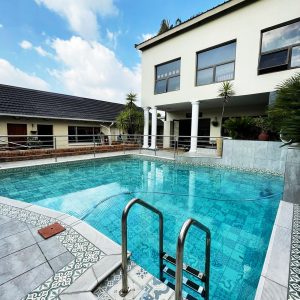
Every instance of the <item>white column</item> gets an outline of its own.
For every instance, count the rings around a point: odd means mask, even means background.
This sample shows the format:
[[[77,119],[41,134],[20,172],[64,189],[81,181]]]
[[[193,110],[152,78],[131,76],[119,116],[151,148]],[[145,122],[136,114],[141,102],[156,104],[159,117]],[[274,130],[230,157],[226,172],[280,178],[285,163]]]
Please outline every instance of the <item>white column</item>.
[[[153,107],[151,111],[152,115],[151,132],[151,149],[155,149],[156,147],[156,143],[157,127],[157,108],[155,107]]]
[[[149,138],[149,109],[150,109],[149,107],[145,107],[144,110],[144,131],[143,144],[143,148],[149,148],[149,142],[148,144]]]
[[[196,152],[197,150],[197,143],[198,127],[199,109],[199,102],[192,102],[192,112],[191,131],[191,141],[190,152]]]
[[[164,134],[163,141],[163,148],[170,148],[170,144],[171,140],[170,136],[171,132],[171,122],[169,121],[164,121],[164,127],[163,136]]]

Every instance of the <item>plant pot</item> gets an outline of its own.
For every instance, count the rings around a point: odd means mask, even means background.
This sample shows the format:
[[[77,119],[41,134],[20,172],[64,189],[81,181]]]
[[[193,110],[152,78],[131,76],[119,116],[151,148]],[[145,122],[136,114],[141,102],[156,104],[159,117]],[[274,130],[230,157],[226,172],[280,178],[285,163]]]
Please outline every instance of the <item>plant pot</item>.
[[[263,141],[268,141],[269,140],[269,136],[267,132],[263,131],[259,134],[258,139],[258,140]]]

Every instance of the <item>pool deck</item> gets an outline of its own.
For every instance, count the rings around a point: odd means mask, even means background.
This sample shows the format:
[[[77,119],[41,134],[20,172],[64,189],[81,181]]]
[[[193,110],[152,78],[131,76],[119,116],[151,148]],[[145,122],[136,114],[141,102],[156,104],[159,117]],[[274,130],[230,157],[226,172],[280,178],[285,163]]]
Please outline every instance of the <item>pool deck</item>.
[[[174,299],[174,292],[140,267],[132,263],[129,267],[129,285],[133,287],[132,292],[125,298],[119,296],[121,275],[120,271],[121,257],[121,250],[120,246],[84,222],[66,214],[15,200],[0,197],[0,299],[46,299],[70,300],[101,299],[112,300],[116,299]],[[299,205],[281,201],[278,210],[267,253],[257,289],[255,300],[288,300],[300,299],[300,286],[299,282],[300,274],[299,262],[300,240],[300,209]],[[37,229],[50,224],[57,221],[66,227],[65,231],[45,241],[37,233]],[[15,162],[0,163],[0,169],[5,169],[53,163],[55,159],[43,159]],[[83,156],[59,158],[57,162],[63,162],[87,159],[93,159],[92,155],[81,155]],[[96,154],[96,158],[135,154],[139,154],[139,151],[132,151],[122,155],[121,152]],[[173,160],[171,152],[157,158]]]
[[[131,262],[128,268],[130,293],[124,298],[119,297],[122,276],[120,270],[121,260],[121,247],[117,244],[84,222],[74,217],[56,211],[0,196],[0,300],[22,299],[31,300],[38,299],[77,300],[106,299],[104,300],[127,299],[174,299],[174,291],[172,290],[139,266]],[[58,222],[66,228],[66,230],[46,240],[39,235],[37,230],[54,223]]]

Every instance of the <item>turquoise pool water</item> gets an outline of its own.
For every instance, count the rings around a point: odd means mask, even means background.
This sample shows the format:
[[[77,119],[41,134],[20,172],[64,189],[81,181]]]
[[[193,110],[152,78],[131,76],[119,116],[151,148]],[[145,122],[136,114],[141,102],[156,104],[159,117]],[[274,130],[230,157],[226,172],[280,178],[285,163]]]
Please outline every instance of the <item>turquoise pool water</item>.
[[[53,167],[47,166],[31,170],[0,173],[0,195],[55,209],[81,218],[120,244],[120,221],[122,211],[128,201],[135,197],[139,197],[153,205],[163,212],[165,224],[164,247],[166,252],[174,256],[178,233],[184,221],[191,216],[210,228],[212,236],[211,271],[210,291],[211,299],[230,300],[254,299],[255,293],[282,191],[282,181],[281,177],[214,168],[185,166],[172,163],[129,158],[87,161]],[[140,207],[134,207],[129,216],[129,249],[133,254],[133,259],[154,275],[158,276],[158,221],[156,216]],[[184,261],[196,268],[203,270],[204,262],[204,235],[192,228],[187,238],[184,257]]]

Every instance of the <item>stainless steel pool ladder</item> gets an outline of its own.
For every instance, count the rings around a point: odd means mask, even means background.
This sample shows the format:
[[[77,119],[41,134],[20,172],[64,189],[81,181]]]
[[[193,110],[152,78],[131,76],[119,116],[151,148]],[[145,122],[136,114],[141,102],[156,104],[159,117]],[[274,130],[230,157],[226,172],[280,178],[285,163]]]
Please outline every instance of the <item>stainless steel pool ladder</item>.
[[[198,294],[206,300],[210,299],[209,298],[210,257],[211,234],[208,228],[196,220],[191,218],[185,221],[179,234],[177,242],[176,259],[164,252],[163,251],[163,216],[161,212],[154,207],[145,202],[140,199],[133,199],[126,205],[122,215],[122,268],[121,266],[122,274],[122,289],[119,294],[124,297],[128,294],[130,290],[128,286],[127,267],[128,267],[127,248],[127,220],[128,214],[133,205],[138,204],[150,210],[159,216],[159,260],[160,280],[173,289],[175,289],[175,300],[181,300],[184,295],[184,299],[193,300],[198,300],[189,294],[183,292],[182,284],[183,284]],[[184,246],[186,237],[189,230],[192,225],[205,232],[206,236],[205,261],[205,274],[183,263]],[[196,283],[192,280],[188,279],[183,276],[183,271],[196,278],[204,283],[204,287]],[[175,280],[175,285],[163,278],[163,272]],[[163,264],[163,260],[176,266],[176,272],[170,268]]]
[[[181,300],[183,295],[183,291],[182,286],[183,282],[190,288],[200,294],[205,300],[209,299],[209,290],[210,268],[210,259],[211,237],[210,230],[205,226],[196,220],[191,218],[184,222],[178,237],[177,243],[176,258],[175,295],[175,300]],[[189,230],[193,225],[200,230],[205,232],[206,236],[205,259],[205,271],[206,272],[202,273],[190,267],[185,265],[183,262],[184,246],[186,237]],[[183,270],[204,282],[204,288],[198,285],[192,281],[183,277]]]
[[[138,204],[157,214],[159,217],[159,262],[160,278],[162,281],[163,263],[163,225],[163,216],[161,212],[154,207],[143,201],[141,199],[135,198],[130,201],[126,206],[123,211],[122,216],[122,264],[121,268],[122,272],[122,288],[119,293],[121,297],[125,297],[130,291],[128,285],[127,266],[128,268],[127,245],[127,220],[128,214],[131,208],[136,204]]]

